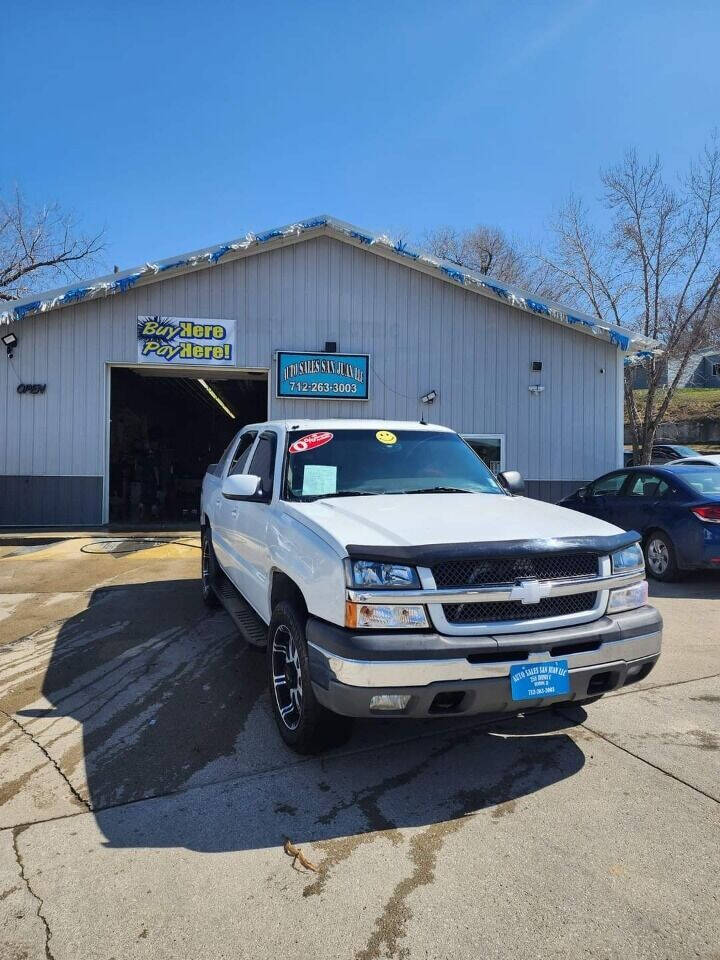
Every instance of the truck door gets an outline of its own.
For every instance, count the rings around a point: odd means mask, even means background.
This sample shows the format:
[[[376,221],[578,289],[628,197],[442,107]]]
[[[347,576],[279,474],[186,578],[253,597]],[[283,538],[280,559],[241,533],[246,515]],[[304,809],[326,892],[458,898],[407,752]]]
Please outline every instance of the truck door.
[[[260,435],[247,467],[243,472],[260,477],[259,499],[233,502],[235,510],[231,520],[232,526],[231,538],[232,550],[238,573],[237,587],[248,602],[262,615],[266,614],[270,557],[270,553],[267,541],[267,530],[270,514],[270,502],[272,498],[277,436],[273,431],[266,431]]]
[[[257,435],[257,430],[248,430],[241,434],[236,447],[229,459],[229,464],[222,473],[216,490],[214,503],[208,505],[212,512],[211,523],[214,549],[219,563],[228,577],[238,587],[239,572],[237,568],[237,560],[233,547],[234,524],[238,503],[222,497],[221,488],[223,479],[227,476],[244,472]]]

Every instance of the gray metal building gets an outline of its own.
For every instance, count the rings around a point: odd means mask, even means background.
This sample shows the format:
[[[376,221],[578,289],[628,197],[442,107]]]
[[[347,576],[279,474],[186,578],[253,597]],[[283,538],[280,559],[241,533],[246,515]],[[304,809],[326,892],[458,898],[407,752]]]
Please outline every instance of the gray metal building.
[[[437,421],[486,443],[496,468],[519,469],[527,479],[529,495],[552,500],[623,461],[622,369],[626,352],[642,345],[630,332],[525,295],[458,267],[325,216],[9,304],[0,333],[18,338],[7,361],[0,353],[0,523],[7,525],[93,525],[115,520],[148,520],[168,516],[170,498],[178,515],[190,519],[200,460],[217,459],[228,436],[246,422],[265,417],[369,417]],[[282,350],[330,356],[335,348],[338,355],[367,355],[367,400],[329,398],[320,394],[278,397],[276,354]],[[175,329],[190,317],[194,334],[222,329],[228,346],[188,347],[182,358],[157,349],[164,329]],[[139,334],[144,323],[161,334],[150,348]],[[180,463],[193,443],[193,467]]]

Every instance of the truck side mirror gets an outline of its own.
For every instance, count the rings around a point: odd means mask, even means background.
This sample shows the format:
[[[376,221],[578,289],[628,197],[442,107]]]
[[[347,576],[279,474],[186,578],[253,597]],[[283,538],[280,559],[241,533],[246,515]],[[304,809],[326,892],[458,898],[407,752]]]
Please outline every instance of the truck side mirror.
[[[525,483],[521,474],[517,471],[506,471],[498,474],[498,479],[502,486],[512,495],[524,495],[525,491]]]
[[[226,499],[233,500],[246,500],[253,499],[257,494],[261,479],[259,476],[246,474],[234,474],[226,477],[222,484],[221,490],[222,494]]]
[[[588,495],[588,488],[585,486],[578,489],[576,493],[577,498],[581,500],[587,499]]]

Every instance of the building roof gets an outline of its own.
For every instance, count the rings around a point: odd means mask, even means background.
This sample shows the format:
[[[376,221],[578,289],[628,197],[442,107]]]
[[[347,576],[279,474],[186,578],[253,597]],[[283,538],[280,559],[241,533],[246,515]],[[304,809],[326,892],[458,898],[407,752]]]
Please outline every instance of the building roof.
[[[317,236],[330,236],[415,268],[473,292],[613,343],[623,352],[655,349],[657,343],[635,332],[544,299],[540,299],[452,262],[412,248],[383,234],[377,235],[326,215],[322,215],[258,233],[249,233],[243,238],[125,270],[114,274],[75,283],[65,287],[36,294],[8,303],[0,315],[0,324],[17,322],[28,316],[50,312],[81,302],[124,293],[131,289],[195,270],[202,269]]]

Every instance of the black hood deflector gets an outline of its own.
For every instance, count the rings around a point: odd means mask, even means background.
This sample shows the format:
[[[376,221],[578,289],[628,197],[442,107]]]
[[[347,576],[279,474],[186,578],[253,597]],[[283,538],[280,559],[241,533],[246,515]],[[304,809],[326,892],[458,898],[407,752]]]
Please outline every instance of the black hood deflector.
[[[499,559],[514,558],[532,555],[541,555],[591,553],[601,556],[622,549],[640,541],[642,536],[634,530],[609,536],[518,540],[397,546],[377,546],[350,544],[346,547],[349,557],[391,563],[405,563],[417,566],[430,567],[441,561],[468,558]]]

